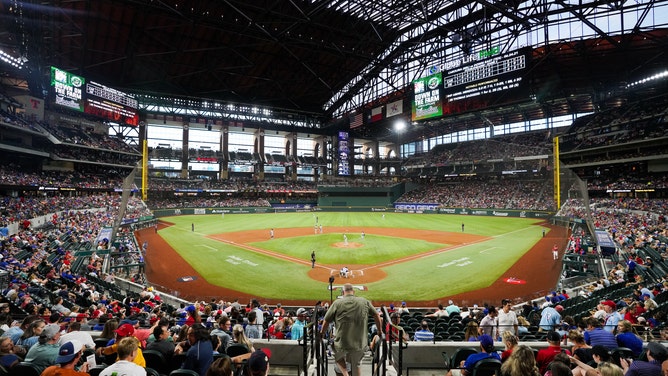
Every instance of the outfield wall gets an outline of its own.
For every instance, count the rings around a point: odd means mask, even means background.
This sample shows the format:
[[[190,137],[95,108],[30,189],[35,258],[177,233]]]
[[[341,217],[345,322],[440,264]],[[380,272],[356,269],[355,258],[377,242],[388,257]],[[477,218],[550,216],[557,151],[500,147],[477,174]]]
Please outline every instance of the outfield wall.
[[[325,186],[318,187],[318,207],[353,207],[360,206],[364,207],[375,206],[391,206],[404,192],[404,188],[403,184],[397,184],[390,187],[383,187]]]
[[[188,208],[166,209],[157,209],[153,211],[156,218],[182,215],[211,215],[261,213],[301,212],[324,211],[349,212],[386,212],[432,214],[449,214],[483,216],[512,217],[527,218],[549,218],[553,213],[544,211],[484,209],[456,208],[437,208],[422,204],[412,204],[412,206],[406,206],[394,208],[382,206],[357,206],[353,207],[335,206],[311,208],[310,207],[298,208],[242,207],[218,208]]]

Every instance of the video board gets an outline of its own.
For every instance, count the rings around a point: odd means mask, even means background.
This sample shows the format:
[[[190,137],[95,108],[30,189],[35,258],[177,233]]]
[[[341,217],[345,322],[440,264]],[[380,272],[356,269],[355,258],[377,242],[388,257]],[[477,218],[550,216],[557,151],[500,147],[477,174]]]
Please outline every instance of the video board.
[[[349,159],[350,151],[351,149],[349,145],[349,136],[348,132],[343,131],[339,131],[337,139],[338,143],[338,162],[337,171],[339,176],[350,176]]]
[[[528,78],[525,77],[531,62],[531,48],[525,48],[499,55],[497,48],[480,54],[475,58],[461,59],[446,65],[443,74],[443,115],[453,114],[486,108],[486,107],[528,99]],[[479,59],[482,55],[485,59]]]
[[[414,121],[437,117],[439,117],[443,114],[442,109],[442,76],[440,72],[433,74],[413,81],[413,92],[414,96],[412,101],[412,120]]]
[[[76,111],[83,112],[84,110],[83,91],[85,84],[84,78],[77,76],[65,71],[52,66],[51,69],[51,79],[50,83],[54,96],[54,103],[60,106],[63,106]]]
[[[131,95],[92,81],[88,82],[82,77],[74,75],[68,72],[55,67],[51,67],[51,87],[53,92],[54,104],[123,124],[137,126],[139,122],[138,110],[138,101]]]

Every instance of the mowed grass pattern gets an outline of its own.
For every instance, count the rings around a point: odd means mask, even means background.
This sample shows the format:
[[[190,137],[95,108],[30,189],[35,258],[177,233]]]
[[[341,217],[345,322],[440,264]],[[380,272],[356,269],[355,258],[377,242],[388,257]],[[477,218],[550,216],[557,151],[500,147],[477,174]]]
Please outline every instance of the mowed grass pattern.
[[[329,298],[328,281],[315,281],[307,275],[310,269],[309,254],[316,249],[318,264],[345,264],[356,270],[355,264],[380,266],[387,274],[386,278],[366,285],[365,298],[381,301],[396,301],[409,298],[413,301],[432,300],[454,294],[486,287],[499,278],[542,237],[543,226],[536,225],[542,220],[517,218],[422,214],[380,213],[321,212],[307,213],[237,214],[176,216],[162,219],[175,224],[158,232],[194,269],[210,283],[259,297],[288,300],[323,300]],[[328,247],[331,243],[344,241],[341,233],[327,234],[327,226],[350,228],[348,242],[360,242],[359,233],[365,227],[377,227],[460,232],[463,222],[466,233],[492,237],[486,241],[458,246],[431,243],[419,240],[367,234],[364,241],[373,242],[374,246],[342,250]],[[276,239],[253,243],[252,247],[265,249],[291,256],[293,260],[286,260],[259,253],[251,249],[210,239],[205,236],[246,230],[265,230],[268,240],[270,227],[275,229]],[[280,229],[300,227],[312,229],[316,218],[326,234],[282,239]],[[438,249],[445,250],[397,264],[385,265],[393,260]],[[191,231],[191,224],[195,224],[195,231]]]
[[[360,233],[346,233],[350,245],[355,244],[360,246],[355,248],[335,247],[336,243],[343,243],[343,233],[313,235],[291,238],[278,238],[268,241],[252,243],[253,246],[274,251],[283,254],[306,260],[310,260],[311,251],[315,251],[317,263],[324,264],[371,265],[421,253],[447,246],[447,244],[432,243],[420,240],[366,234],[363,240]]]

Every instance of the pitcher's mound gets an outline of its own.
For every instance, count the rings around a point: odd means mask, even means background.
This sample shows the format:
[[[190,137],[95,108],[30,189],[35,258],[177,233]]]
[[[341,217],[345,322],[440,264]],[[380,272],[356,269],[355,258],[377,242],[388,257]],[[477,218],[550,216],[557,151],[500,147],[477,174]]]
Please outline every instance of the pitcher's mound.
[[[339,248],[358,248],[363,246],[363,244],[358,242],[350,242],[346,243],[342,242],[339,242],[331,244],[332,247]]]

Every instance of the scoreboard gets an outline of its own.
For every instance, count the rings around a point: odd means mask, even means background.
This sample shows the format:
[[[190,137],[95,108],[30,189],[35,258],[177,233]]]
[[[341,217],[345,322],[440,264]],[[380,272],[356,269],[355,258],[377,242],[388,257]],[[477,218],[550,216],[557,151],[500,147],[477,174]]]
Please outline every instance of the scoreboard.
[[[452,69],[446,71],[444,79],[444,93],[447,101],[455,101],[482,95],[518,88],[523,79],[522,75],[527,68],[530,57],[526,50],[517,50],[506,54],[497,56],[484,60],[471,63]]]
[[[524,48],[502,54],[497,47],[493,49],[446,63],[442,66],[433,68],[431,75],[413,82],[414,95],[413,108],[418,108],[424,94],[417,89],[421,89],[420,82],[434,75],[433,71],[439,71],[435,74],[442,75],[442,84],[437,92],[432,91],[430,98],[437,98],[440,111],[431,116],[420,118],[419,113],[413,112],[413,120],[419,120],[437,116],[452,115],[470,111],[474,111],[513,102],[528,100],[529,96],[529,80],[527,76],[531,63],[532,48]]]
[[[120,91],[95,82],[90,81],[86,85],[85,108],[84,112],[121,123],[136,126],[138,125],[138,101],[132,96]]]
[[[137,126],[139,122],[138,111],[138,101],[131,95],[123,92],[92,81],[88,82],[82,77],[74,75],[68,72],[55,67],[51,67],[51,85],[53,97],[53,103],[70,109],[128,125]]]

